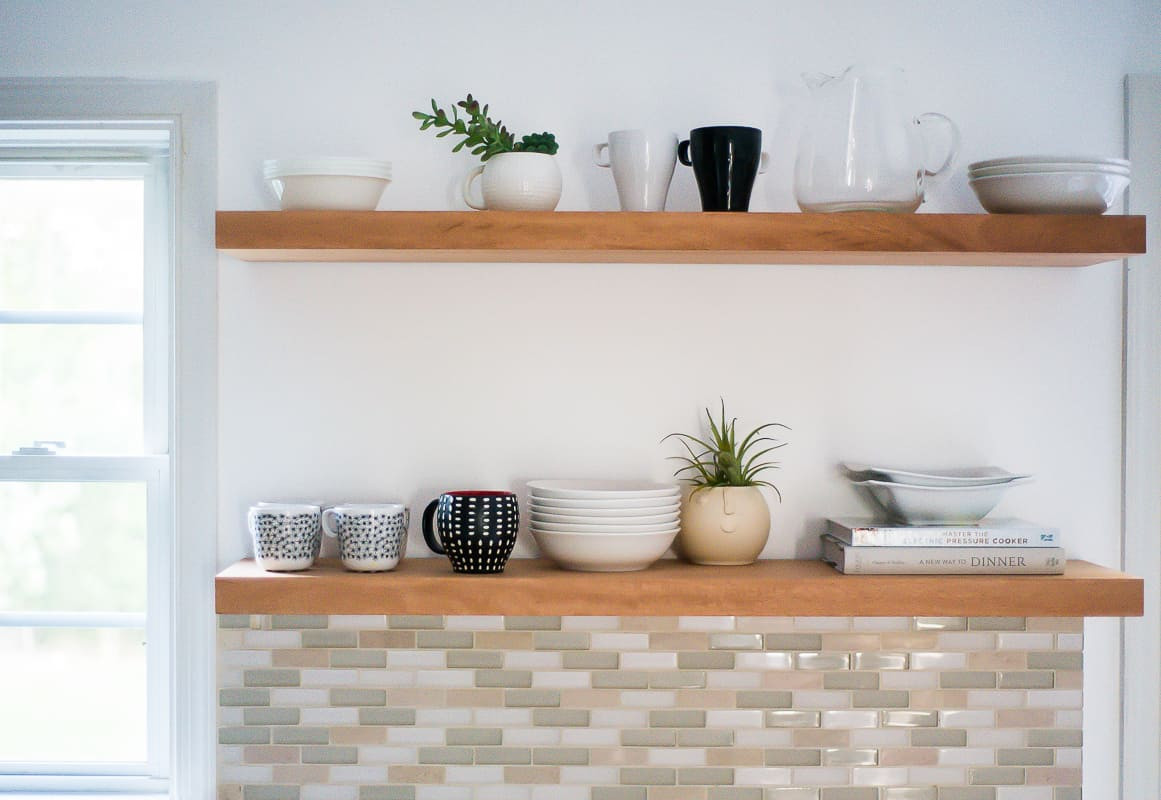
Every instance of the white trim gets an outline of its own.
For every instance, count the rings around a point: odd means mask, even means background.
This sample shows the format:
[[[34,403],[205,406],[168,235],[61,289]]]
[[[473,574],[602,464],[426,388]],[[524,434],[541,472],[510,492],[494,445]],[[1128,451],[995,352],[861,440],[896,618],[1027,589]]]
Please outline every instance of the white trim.
[[[176,179],[176,204],[173,231],[177,258],[170,290],[175,316],[169,349],[175,359],[169,380],[176,408],[171,432],[173,473],[164,477],[173,488],[174,508],[150,511],[173,514],[176,532],[166,573],[172,587],[173,605],[170,616],[176,623],[170,651],[173,738],[168,747],[173,769],[170,795],[191,800],[215,796],[214,724],[215,720],[213,580],[216,568],[217,306],[217,254],[214,248],[213,224],[216,201],[216,88],[212,83],[107,79],[0,79],[0,119],[59,122],[64,128],[94,126],[117,130],[127,123],[152,120],[173,124],[175,137],[171,170]],[[24,791],[159,791],[158,782],[134,781],[119,785],[95,785],[80,779],[59,786],[25,785]]]
[[[46,611],[44,612],[0,612],[0,627],[35,627],[126,628],[144,628],[146,624],[146,614],[142,612],[85,612],[63,611]]]
[[[1145,617],[1124,619],[1122,674],[1122,799],[1161,797],[1161,595],[1158,584],[1161,577],[1161,356],[1161,75],[1133,75],[1126,77],[1126,155],[1132,162],[1132,177],[1127,206],[1130,213],[1147,215],[1147,254],[1126,261],[1124,436],[1124,493],[1123,570],[1145,577]]]
[[[143,325],[143,313],[133,311],[27,311],[0,310],[0,324],[107,325]]]

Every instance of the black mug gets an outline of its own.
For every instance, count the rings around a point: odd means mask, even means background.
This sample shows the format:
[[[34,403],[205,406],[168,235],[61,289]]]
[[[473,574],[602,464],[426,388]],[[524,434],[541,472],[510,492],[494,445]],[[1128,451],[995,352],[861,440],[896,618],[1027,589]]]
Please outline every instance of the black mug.
[[[678,157],[683,165],[692,166],[700,194],[703,211],[747,211],[756,175],[767,171],[768,154],[761,150],[761,129],[743,126],[710,126],[693,129],[689,138],[678,144]]]
[[[503,571],[516,542],[519,520],[517,497],[514,493],[503,491],[451,491],[442,494],[425,508],[422,519],[423,536],[428,546],[435,553],[447,555],[455,572],[476,574],[499,573]]]

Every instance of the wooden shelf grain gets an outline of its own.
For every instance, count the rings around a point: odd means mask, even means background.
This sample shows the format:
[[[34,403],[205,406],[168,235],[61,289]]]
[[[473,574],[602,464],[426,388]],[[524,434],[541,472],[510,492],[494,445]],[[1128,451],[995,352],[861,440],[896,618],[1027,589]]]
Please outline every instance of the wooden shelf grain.
[[[311,569],[300,573],[272,573],[261,570],[252,559],[225,568],[216,578],[216,607],[219,614],[382,614],[605,615],[660,616],[685,615],[808,616],[1142,616],[1144,580],[1083,561],[1069,560],[1064,576],[845,576],[820,561],[764,560],[747,567],[704,567],[666,559],[644,571],[627,573],[588,573],[563,571],[543,559],[513,559],[503,574],[484,576],[455,575],[445,558],[410,558],[392,572],[367,574],[345,572],[337,561],[325,559]]]
[[[269,212],[223,211],[217,212],[217,246],[220,251],[247,261],[526,262],[975,265],[994,266],[1084,266],[1145,252],[1145,217],[1139,216],[842,213],[838,214],[774,213],[514,212],[391,211],[387,212],[299,211]]]

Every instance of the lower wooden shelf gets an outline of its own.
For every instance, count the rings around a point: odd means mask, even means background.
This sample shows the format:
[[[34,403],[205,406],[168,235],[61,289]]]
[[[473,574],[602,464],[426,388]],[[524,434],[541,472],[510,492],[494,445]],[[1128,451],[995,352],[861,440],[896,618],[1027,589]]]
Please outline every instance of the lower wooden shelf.
[[[475,576],[454,574],[444,558],[408,558],[393,572],[365,574],[347,572],[336,560],[323,559],[312,569],[296,573],[263,572],[252,559],[225,568],[216,578],[216,611],[231,614],[419,614],[672,616],[679,615],[814,616],[1142,616],[1144,580],[1083,561],[1070,560],[1061,576],[898,576],[846,576],[820,561],[764,560],[746,567],[703,567],[665,559],[646,571],[626,573],[587,573],[564,571],[543,559],[513,559],[501,575]]]

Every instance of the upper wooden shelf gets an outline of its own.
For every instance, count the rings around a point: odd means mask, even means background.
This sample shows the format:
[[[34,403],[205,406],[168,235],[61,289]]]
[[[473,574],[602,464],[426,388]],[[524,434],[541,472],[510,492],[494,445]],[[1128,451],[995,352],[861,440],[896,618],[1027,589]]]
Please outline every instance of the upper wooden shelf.
[[[910,264],[1013,266],[1085,266],[1145,252],[1145,217],[1135,216],[844,213],[840,214],[773,213],[508,212],[464,212],[218,211],[217,216],[217,248],[247,261],[549,262],[728,263],[783,264]]]
[[[820,561],[764,560],[747,567],[705,567],[664,559],[645,571],[626,573],[588,573],[564,571],[541,559],[512,559],[502,575],[478,576],[454,574],[445,558],[410,558],[392,572],[367,574],[345,572],[336,561],[324,559],[312,569],[297,573],[272,573],[261,570],[253,560],[240,561],[216,576],[216,606],[218,613],[257,614],[419,614],[672,616],[677,615],[820,616],[1142,616],[1144,580],[1082,561],[1069,561],[1064,576],[845,576]]]

